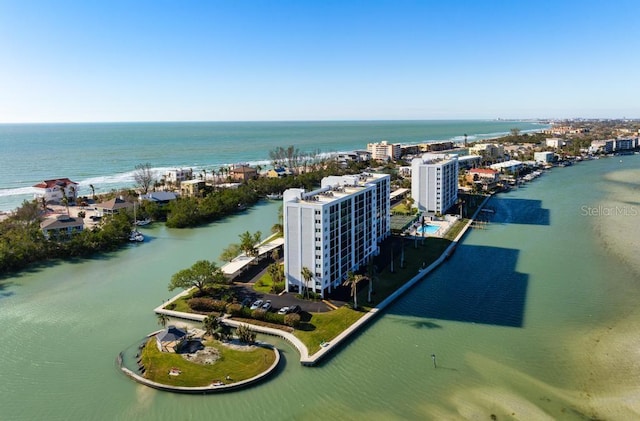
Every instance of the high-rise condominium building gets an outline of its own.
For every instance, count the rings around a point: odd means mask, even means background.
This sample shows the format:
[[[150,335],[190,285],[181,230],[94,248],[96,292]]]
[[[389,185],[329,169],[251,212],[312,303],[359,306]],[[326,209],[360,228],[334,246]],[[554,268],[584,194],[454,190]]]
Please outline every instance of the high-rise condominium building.
[[[444,213],[456,202],[458,190],[458,162],[457,155],[451,154],[424,154],[419,158],[412,159],[411,181],[412,185],[412,197],[414,200],[414,206],[417,206],[419,210],[425,212]]]
[[[286,286],[287,291],[302,291],[306,288],[325,297],[329,293],[344,282],[348,272],[357,270],[367,263],[370,257],[379,253],[378,243],[390,234],[390,176],[386,174],[364,174],[326,177],[322,180],[320,189],[308,192],[303,189],[287,189],[283,195],[284,251]],[[313,277],[306,280],[303,275],[303,268],[307,268]]]

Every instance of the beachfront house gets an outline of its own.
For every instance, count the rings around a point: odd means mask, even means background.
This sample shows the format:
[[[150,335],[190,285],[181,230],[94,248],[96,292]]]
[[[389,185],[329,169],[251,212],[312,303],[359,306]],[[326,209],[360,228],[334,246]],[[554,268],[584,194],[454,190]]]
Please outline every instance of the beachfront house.
[[[59,179],[55,179],[45,180],[33,186],[36,190],[34,197],[38,202],[43,201],[47,203],[61,203],[65,195],[70,204],[76,201],[78,192],[78,183],[76,183],[67,178],[61,178]]]
[[[155,203],[161,205],[166,205],[170,202],[177,199],[176,193],[163,191],[159,191],[157,192],[150,192],[139,197],[139,201],[147,200]]]
[[[122,198],[113,198],[113,199],[94,205],[96,212],[96,216],[102,217],[106,215],[112,215],[118,213],[123,210],[129,209],[133,209],[134,203],[126,201]]]
[[[71,235],[82,232],[84,228],[83,218],[74,218],[67,215],[58,215],[54,217],[45,219],[40,225],[40,227],[46,239],[66,239],[71,237]]]
[[[356,271],[368,262],[371,256],[379,253],[378,243],[390,235],[390,175],[364,173],[359,175],[332,176],[323,178],[319,189],[308,192],[304,189],[296,188],[286,190],[283,194],[284,254],[285,288],[287,292],[309,290],[324,297],[343,283],[349,271]],[[306,279],[303,275],[305,267],[312,273],[312,279]]]
[[[229,175],[232,180],[238,181],[245,182],[249,180],[255,179],[259,176],[256,168],[251,167],[247,165],[240,165],[233,167],[230,171]]]
[[[197,197],[201,196],[204,191],[205,187],[205,180],[195,179],[193,180],[188,180],[181,182],[180,187],[180,193],[182,197]]]
[[[178,185],[182,182],[187,180],[191,180],[193,177],[193,169],[189,168],[190,169],[185,169],[179,168],[181,169],[175,169],[167,171],[164,176],[165,183],[169,184]]]

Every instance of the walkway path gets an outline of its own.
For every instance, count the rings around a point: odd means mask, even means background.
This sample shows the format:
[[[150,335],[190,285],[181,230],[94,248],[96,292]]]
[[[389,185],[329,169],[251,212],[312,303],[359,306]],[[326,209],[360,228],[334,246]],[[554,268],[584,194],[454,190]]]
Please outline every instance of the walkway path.
[[[387,307],[451,256],[458,244],[472,224],[479,213],[491,196],[487,196],[461,231],[439,258],[412,278],[379,304],[329,342],[324,343],[319,351],[311,355],[303,342],[292,334],[278,329],[255,325],[250,325],[251,329],[257,332],[269,335],[281,337],[291,343],[300,352],[300,361],[302,365],[311,366],[316,364],[335,349],[353,333],[372,319],[382,310]],[[180,312],[163,309],[167,302],[153,310],[155,313],[167,315],[173,317],[201,322],[207,316]],[[224,323],[234,327],[245,323],[225,318]],[[185,291],[169,301],[174,301],[180,297],[189,293],[189,291]]]

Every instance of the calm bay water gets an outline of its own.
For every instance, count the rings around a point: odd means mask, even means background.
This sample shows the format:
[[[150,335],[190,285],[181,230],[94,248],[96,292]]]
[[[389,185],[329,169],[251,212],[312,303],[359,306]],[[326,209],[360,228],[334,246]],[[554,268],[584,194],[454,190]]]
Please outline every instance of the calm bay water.
[[[466,132],[470,141],[498,136],[509,132],[512,127],[524,131],[539,130],[546,126],[528,122],[481,121],[344,121],[340,122],[244,122],[55,124],[0,124],[0,210],[10,210],[33,198],[33,185],[45,179],[67,177],[80,184],[80,194],[90,195],[89,185],[93,184],[98,193],[133,185],[132,174],[136,165],[149,162],[160,174],[171,168],[190,168],[208,171],[240,162],[247,162],[269,166],[269,152],[278,146],[294,145],[305,154],[338,152],[365,149],[367,143],[387,140],[392,142],[411,143],[440,140],[461,140]]]
[[[158,224],[147,231],[151,241],[91,260],[52,264],[0,282],[0,322],[5,332],[0,351],[3,358],[0,388],[1,420],[173,420],[177,419],[392,420],[488,419],[495,413],[498,419],[636,419],[640,413],[638,391],[640,370],[638,262],[636,256],[638,232],[637,196],[640,156],[586,162],[569,168],[557,168],[524,188],[493,198],[488,204],[497,212],[486,230],[470,231],[452,258],[376,319],[348,345],[318,368],[301,368],[296,351],[287,344],[267,337],[283,350],[284,362],[278,374],[263,384],[241,392],[207,396],[185,396],[156,391],[134,383],[115,369],[116,354],[158,327],[151,309],[171,295],[166,289],[171,274],[200,258],[213,259],[244,230],[267,232],[276,219],[278,203],[263,203],[249,212],[209,226],[191,230],[170,230]],[[590,215],[585,209],[624,208],[628,213]],[[434,370],[430,355],[435,352],[439,368]]]

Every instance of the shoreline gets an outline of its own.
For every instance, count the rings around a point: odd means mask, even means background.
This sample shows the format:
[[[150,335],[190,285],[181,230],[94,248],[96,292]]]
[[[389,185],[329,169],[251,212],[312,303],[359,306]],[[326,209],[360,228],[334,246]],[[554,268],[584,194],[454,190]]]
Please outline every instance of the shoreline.
[[[80,195],[86,196],[90,193],[89,184],[93,184],[99,194],[109,193],[113,190],[132,188],[133,182],[134,164],[129,168],[106,172],[99,174],[89,172],[89,176],[79,176],[77,168],[64,175],[65,170],[57,169],[44,177],[45,179],[57,177],[67,177],[80,184]],[[424,126],[424,135],[416,136],[410,140],[393,140],[393,142],[409,145],[450,141],[459,144],[463,141],[458,138],[463,131],[468,130],[470,137],[476,137],[481,141],[496,139],[502,137],[509,130],[484,133],[473,133],[466,128],[464,123],[483,124],[500,123],[500,121],[492,120],[376,120],[372,121],[354,121],[350,123],[371,123],[382,122],[412,125],[414,123],[436,123],[440,122],[453,124],[463,123],[458,134],[453,134],[459,130],[448,129],[451,135],[443,136],[434,136],[436,139],[428,139],[428,132],[432,129],[428,124]],[[265,152],[263,156],[257,157],[253,153],[247,158],[240,157],[231,159],[220,158],[225,162],[210,161],[206,164],[199,161],[198,156],[190,157],[190,161],[173,160],[176,164],[165,162],[159,162],[153,165],[153,171],[165,172],[171,169],[180,168],[193,168],[195,172],[199,172],[203,169],[227,167],[243,161],[252,165],[270,166],[271,161]],[[19,181],[10,187],[0,188],[0,212],[11,212],[18,208],[24,200],[29,200],[33,199],[32,185],[42,180],[34,179],[27,185],[19,185]],[[319,153],[317,157],[325,157],[344,152],[366,149],[367,141],[379,141],[384,137],[369,139],[368,134],[365,130],[354,148],[344,147],[332,148],[333,144],[327,144],[327,150]],[[341,135],[345,137],[344,144],[354,143],[355,134],[346,131]],[[523,129],[522,132],[536,132],[544,129],[544,126],[528,129]],[[345,123],[340,121],[325,121],[326,125],[331,128],[338,123]],[[532,121],[515,120],[511,123],[532,125]],[[304,123],[314,124],[318,122],[292,122],[296,125]],[[313,145],[301,144],[299,148],[304,149]],[[23,177],[23,181],[32,178],[32,174]],[[235,125],[235,122],[219,122],[223,124]],[[247,137],[256,137],[257,133],[250,133]],[[276,127],[285,122],[274,122]],[[266,136],[270,134],[267,130],[262,136]],[[401,130],[400,136],[405,137],[410,135],[404,135]],[[311,151],[301,150],[304,154]],[[87,133],[86,137],[91,137],[91,133]],[[215,132],[210,135],[215,139]],[[90,125],[95,123],[81,123]],[[212,145],[212,150],[217,147]],[[139,124],[148,124],[143,122]],[[59,123],[63,125],[68,123]]]
[[[260,333],[279,337],[287,341],[298,350],[300,357],[300,363],[304,366],[315,366],[328,355],[343,345],[350,336],[354,334],[382,311],[402,296],[416,284],[421,281],[437,268],[453,254],[457,246],[471,227],[477,216],[493,195],[487,195],[472,216],[450,244],[437,259],[427,267],[421,270],[380,303],[335,337],[326,342],[316,353],[310,355],[308,349],[304,343],[294,335],[281,330],[228,319],[224,318],[224,323],[236,328],[241,324],[249,324],[252,330]],[[164,309],[165,306],[188,294],[194,288],[190,288],[176,295],[153,310],[154,314],[162,314],[172,317],[190,321],[202,322],[206,316],[192,313],[185,313]]]

